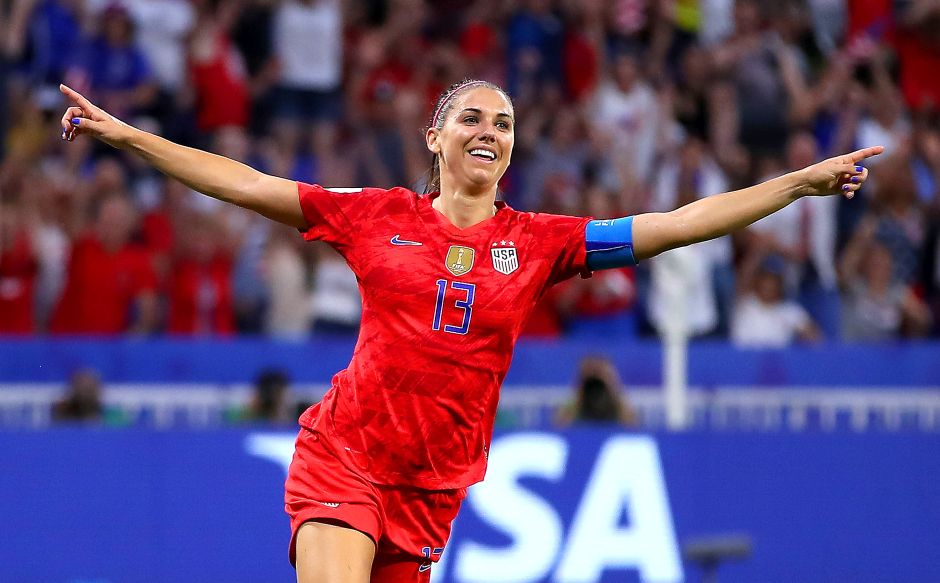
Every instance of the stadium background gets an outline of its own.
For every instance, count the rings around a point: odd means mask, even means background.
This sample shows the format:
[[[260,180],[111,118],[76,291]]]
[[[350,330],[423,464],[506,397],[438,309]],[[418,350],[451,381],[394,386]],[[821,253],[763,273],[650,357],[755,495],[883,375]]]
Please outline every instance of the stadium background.
[[[927,1],[797,0],[778,2],[715,0],[518,1],[8,0],[0,7],[0,367],[0,582],[271,581],[293,578],[286,560],[287,522],[281,508],[283,465],[298,406],[317,398],[350,355],[360,314],[355,278],[330,248],[302,243],[296,233],[187,191],[120,153],[87,140],[60,141],[58,82],[68,83],[122,119],[180,142],[218,152],[274,174],[336,187],[411,185],[421,191],[428,163],[421,133],[439,90],[464,77],[490,78],[511,92],[519,121],[513,162],[500,190],[513,208],[605,217],[669,210],[692,200],[758,181],[852,148],[883,143],[888,152],[872,162],[872,179],[854,200],[807,199],[733,237],[556,287],[531,321],[504,388],[494,452],[503,452],[485,484],[474,489],[436,578],[442,581],[707,581],[694,549],[730,554],[717,573],[721,581],[939,581],[938,416],[940,412],[940,211],[940,137],[936,107],[940,100],[940,9]],[[658,333],[671,325],[664,299],[679,278],[687,302],[689,418],[682,431],[668,428]],[[569,418],[588,365],[624,397],[604,424]]]

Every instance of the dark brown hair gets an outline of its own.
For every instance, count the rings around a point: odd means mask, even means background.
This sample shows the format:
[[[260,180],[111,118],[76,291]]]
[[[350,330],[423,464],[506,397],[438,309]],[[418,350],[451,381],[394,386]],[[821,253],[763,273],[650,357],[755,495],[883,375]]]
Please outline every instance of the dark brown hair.
[[[435,128],[441,129],[457,95],[467,90],[480,87],[484,87],[501,93],[512,106],[512,101],[507,92],[494,83],[487,81],[466,79],[452,85],[442,92],[435,104],[434,110],[427,129]],[[431,166],[427,174],[425,190],[425,194],[436,192],[440,189],[440,158],[438,154],[434,154]]]

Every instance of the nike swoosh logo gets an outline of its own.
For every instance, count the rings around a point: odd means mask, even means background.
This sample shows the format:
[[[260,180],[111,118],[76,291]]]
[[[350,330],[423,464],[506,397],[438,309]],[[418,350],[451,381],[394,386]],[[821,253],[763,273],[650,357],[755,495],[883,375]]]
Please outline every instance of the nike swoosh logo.
[[[390,240],[391,245],[404,246],[421,246],[424,245],[420,242],[406,240],[400,239],[400,235],[396,234]]]

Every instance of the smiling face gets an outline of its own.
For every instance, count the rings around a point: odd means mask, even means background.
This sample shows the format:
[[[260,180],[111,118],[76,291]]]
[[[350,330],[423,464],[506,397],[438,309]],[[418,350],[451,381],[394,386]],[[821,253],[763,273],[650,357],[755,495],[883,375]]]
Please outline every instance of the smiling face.
[[[446,104],[446,111],[442,127],[428,129],[426,136],[429,150],[440,157],[441,189],[495,193],[496,185],[509,166],[514,140],[513,107],[504,94],[499,91],[484,86],[468,89],[451,98]]]

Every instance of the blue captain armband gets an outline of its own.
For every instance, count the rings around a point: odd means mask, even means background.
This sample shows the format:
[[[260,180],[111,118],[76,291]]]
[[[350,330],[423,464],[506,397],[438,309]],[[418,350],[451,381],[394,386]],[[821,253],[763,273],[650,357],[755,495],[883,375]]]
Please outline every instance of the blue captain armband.
[[[633,251],[632,216],[623,218],[591,221],[585,227],[585,238],[587,254],[587,267],[592,270],[597,270],[628,266],[633,266],[637,264]]]

